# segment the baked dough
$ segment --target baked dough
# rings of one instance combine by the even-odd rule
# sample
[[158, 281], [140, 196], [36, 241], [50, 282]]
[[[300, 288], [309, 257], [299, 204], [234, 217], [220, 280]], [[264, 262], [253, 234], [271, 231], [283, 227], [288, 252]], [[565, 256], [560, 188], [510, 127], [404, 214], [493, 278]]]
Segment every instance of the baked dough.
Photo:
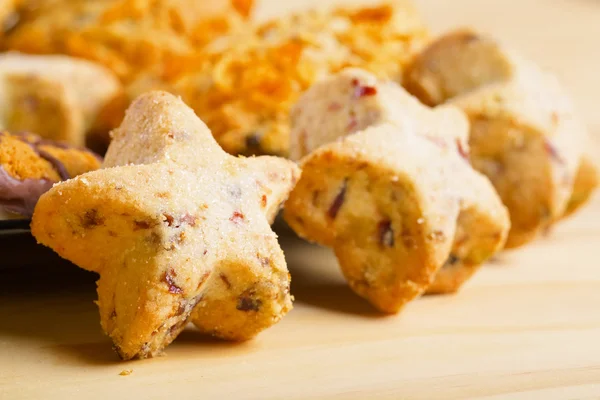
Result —
[[122, 87], [116, 76], [106, 68], [88, 61], [65, 56], [39, 56], [14, 53], [2, 53], [0, 57], [0, 128], [15, 132], [24, 131], [36, 133], [45, 138], [68, 143], [82, 147], [86, 142], [86, 133], [93, 129], [97, 118], [102, 109], [114, 99], [122, 95]]
[[3, 212], [1, 219], [30, 218], [39, 197], [56, 183], [95, 169], [100, 168], [101, 158], [88, 150], [46, 140], [36, 135], [28, 133], [13, 134], [6, 132], [0, 132], [0, 212]]
[[361, 67], [383, 78], [401, 80], [403, 67], [414, 53], [427, 43], [428, 33], [413, 5], [407, 0], [396, 0], [368, 7], [341, 7], [326, 11], [309, 10], [263, 23], [240, 36], [221, 39], [204, 50], [196, 60], [185, 63], [184, 71], [172, 79], [172, 89], [181, 94], [211, 129], [217, 140], [225, 150], [233, 154], [261, 154], [288, 155], [290, 121], [288, 113], [301, 94], [313, 84], [328, 75], [349, 66]]
[[39, 200], [32, 222], [32, 232], [39, 242], [53, 248], [58, 254], [85, 269], [98, 272], [98, 302], [103, 330], [112, 338], [116, 350], [123, 359], [150, 357], [160, 353], [191, 320], [205, 333], [231, 340], [246, 340], [280, 320], [292, 307], [289, 291], [290, 279], [282, 251], [269, 225], [299, 175], [299, 170], [293, 162], [274, 157], [236, 158], [225, 153], [216, 143], [207, 128], [181, 100], [165, 92], [150, 92], [136, 100], [131, 106], [121, 127], [113, 133], [113, 140], [106, 156], [104, 169], [86, 174], [57, 185]]
[[492, 39], [470, 30], [459, 30], [440, 37], [415, 58], [406, 71], [404, 83], [407, 89], [429, 106], [445, 103], [456, 105], [465, 111], [471, 122], [470, 146], [472, 166], [489, 177], [510, 212], [512, 227], [506, 247], [516, 247], [529, 242], [567, 214], [572, 213], [586, 201], [597, 185], [597, 173], [591, 158], [583, 153], [588, 132], [574, 110], [574, 106], [554, 76], [502, 46]]
[[509, 227], [507, 212], [488, 180], [472, 169], [467, 160], [468, 147], [464, 143], [468, 129], [467, 120], [457, 108], [447, 106], [433, 111], [420, 104], [397, 84], [381, 81], [365, 71], [350, 69], [317, 83], [303, 95], [294, 109], [292, 131], [294, 154], [301, 156], [302, 176], [285, 205], [285, 219], [301, 237], [333, 248], [344, 274], [353, 290], [384, 312], [397, 312], [408, 302], [424, 292], [441, 293], [456, 291], [477, 269], [482, 263], [502, 247]]

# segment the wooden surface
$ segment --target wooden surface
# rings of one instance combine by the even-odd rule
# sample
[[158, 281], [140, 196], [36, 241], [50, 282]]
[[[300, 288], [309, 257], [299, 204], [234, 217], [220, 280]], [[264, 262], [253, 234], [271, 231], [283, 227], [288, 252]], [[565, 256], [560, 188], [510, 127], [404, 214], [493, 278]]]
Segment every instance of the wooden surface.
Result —
[[[188, 399], [236, 398], [285, 399], [331, 398], [447, 399], [470, 398], [501, 399], [600, 399], [600, 200], [598, 196], [587, 209], [555, 230], [550, 236], [522, 250], [503, 254], [485, 268], [456, 296], [429, 296], [411, 303], [401, 315], [382, 318], [346, 287], [328, 250], [305, 245], [284, 230], [282, 242], [292, 271], [295, 308], [282, 322], [250, 343], [232, 344], [202, 338], [190, 326], [168, 349], [165, 358], [124, 363], [118, 361], [101, 329], [95, 304], [94, 276], [47, 257], [38, 258], [38, 268], [14, 268], [0, 272], [0, 399], [110, 399], [127, 398]], [[527, 1], [432, 0], [419, 2], [425, 16], [438, 31], [465, 23], [486, 29], [559, 74], [575, 98], [594, 135], [600, 136], [599, 92], [600, 88], [600, 2], [595, 0], [565, 0]], [[286, 8], [320, 3], [324, 0], [290, 1], [270, 0], [260, 8], [263, 15], [281, 12]], [[14, 262], [13, 243], [2, 237], [0, 263]], [[120, 371], [132, 369], [130, 376], [119, 376]]]

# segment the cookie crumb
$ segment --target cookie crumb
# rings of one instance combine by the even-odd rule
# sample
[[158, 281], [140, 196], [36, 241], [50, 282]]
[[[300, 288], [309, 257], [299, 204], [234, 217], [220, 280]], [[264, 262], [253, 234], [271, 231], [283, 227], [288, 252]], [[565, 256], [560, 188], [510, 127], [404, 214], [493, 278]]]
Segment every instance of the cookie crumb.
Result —
[[124, 370], [119, 373], [120, 376], [127, 376], [132, 374], [133, 373], [133, 369], [126, 369], [128, 370]]

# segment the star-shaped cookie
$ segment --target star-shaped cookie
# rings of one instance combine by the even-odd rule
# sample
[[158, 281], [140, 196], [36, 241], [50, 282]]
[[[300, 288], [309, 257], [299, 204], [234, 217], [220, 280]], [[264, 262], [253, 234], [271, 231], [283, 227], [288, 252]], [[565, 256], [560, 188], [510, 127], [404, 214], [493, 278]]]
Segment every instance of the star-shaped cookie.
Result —
[[529, 243], [565, 216], [573, 213], [587, 202], [598, 185], [598, 172], [592, 157], [586, 152], [588, 133], [571, 100], [556, 77], [487, 36], [467, 29], [462, 29], [442, 35], [415, 57], [405, 72], [404, 83], [407, 89], [428, 105], [451, 104], [463, 110], [469, 118], [471, 124], [469, 139], [472, 166], [490, 179], [510, 213], [512, 227], [506, 245], [513, 248]]
[[300, 236], [333, 248], [344, 274], [353, 290], [384, 312], [397, 312], [408, 302], [426, 291], [430, 293], [455, 292], [490, 257], [503, 246], [509, 227], [508, 214], [489, 181], [469, 165], [467, 140], [468, 123], [463, 113], [455, 107], [447, 106], [431, 109], [421, 104], [395, 83], [378, 80], [374, 75], [358, 69], [347, 69], [316, 84], [304, 94], [293, 109], [291, 153], [301, 160], [302, 176], [285, 205], [285, 219]]
[[283, 253], [269, 224], [298, 178], [299, 171], [293, 162], [274, 157], [238, 158], [226, 154], [216, 143], [208, 129], [180, 99], [163, 92], [151, 92], [140, 97], [131, 105], [122, 126], [113, 132], [113, 141], [106, 156], [104, 169], [85, 174], [57, 185], [39, 200], [32, 222], [32, 232], [39, 242], [52, 248], [60, 255], [85, 269], [99, 273], [98, 300], [102, 327], [113, 340], [115, 349], [123, 359], [142, 358], [156, 355], [175, 338], [191, 319], [201, 331], [234, 341], [248, 339], [280, 320], [292, 307], [289, 291], [290, 280]]

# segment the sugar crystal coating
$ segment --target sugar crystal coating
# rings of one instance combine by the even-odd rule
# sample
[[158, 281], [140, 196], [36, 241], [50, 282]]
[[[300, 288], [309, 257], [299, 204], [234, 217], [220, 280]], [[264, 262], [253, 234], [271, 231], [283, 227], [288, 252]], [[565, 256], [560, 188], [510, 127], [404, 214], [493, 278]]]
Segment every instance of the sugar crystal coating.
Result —
[[238, 158], [226, 154], [216, 143], [207, 128], [181, 100], [165, 92], [151, 92], [137, 99], [131, 106], [121, 127], [113, 132], [113, 141], [106, 156], [104, 169], [86, 174], [58, 185], [40, 199], [33, 218], [32, 232], [36, 238], [82, 268], [98, 272], [98, 303], [103, 329], [112, 339], [119, 355], [124, 359], [149, 357], [157, 354], [174, 339], [191, 319], [202, 332], [228, 339], [247, 340], [282, 318], [292, 308], [289, 290], [290, 279], [282, 251], [269, 225], [299, 175], [299, 171], [293, 162], [274, 157]]

